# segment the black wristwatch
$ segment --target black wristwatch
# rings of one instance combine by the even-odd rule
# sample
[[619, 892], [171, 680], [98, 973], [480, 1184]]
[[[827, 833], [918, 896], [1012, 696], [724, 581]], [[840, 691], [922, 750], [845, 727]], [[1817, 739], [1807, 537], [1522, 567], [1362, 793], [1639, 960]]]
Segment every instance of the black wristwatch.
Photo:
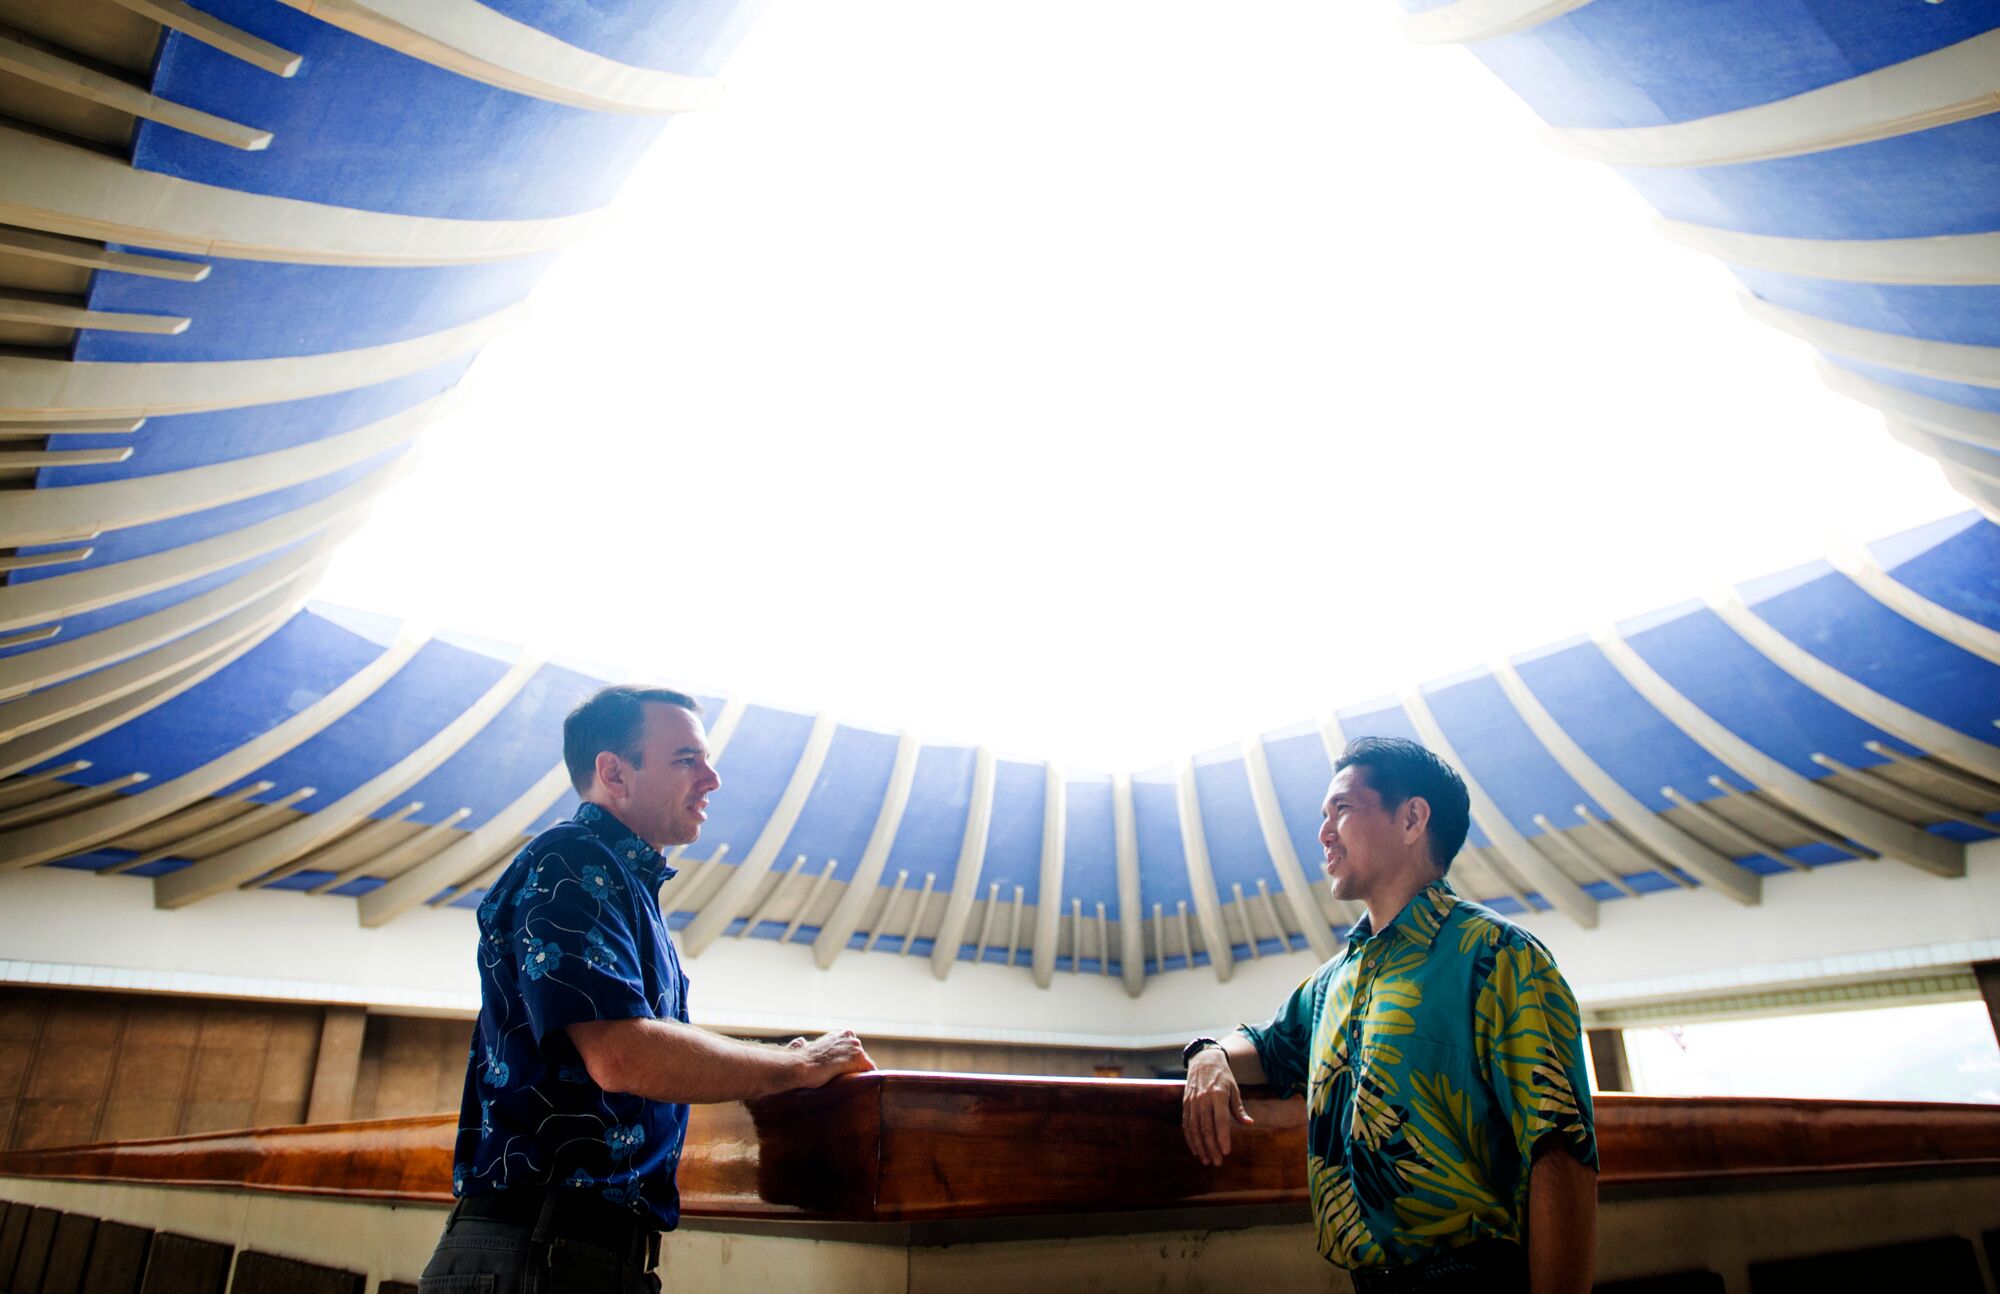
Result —
[[1181, 1056], [1183, 1068], [1188, 1067], [1195, 1055], [1208, 1048], [1220, 1048], [1221, 1044], [1213, 1037], [1202, 1036], [1194, 1038], [1182, 1049]]

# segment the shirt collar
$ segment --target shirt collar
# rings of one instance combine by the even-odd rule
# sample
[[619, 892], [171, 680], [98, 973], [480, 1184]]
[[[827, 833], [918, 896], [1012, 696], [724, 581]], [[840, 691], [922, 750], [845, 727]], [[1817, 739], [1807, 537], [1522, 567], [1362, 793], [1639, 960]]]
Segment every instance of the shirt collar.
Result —
[[591, 831], [613, 854], [654, 887], [676, 876], [678, 871], [666, 864], [660, 852], [641, 839], [612, 813], [593, 803], [585, 802], [578, 809], [572, 820]]
[[[1393, 932], [1428, 951], [1459, 898], [1446, 879], [1439, 877], [1410, 900], [1386, 928], [1386, 932]], [[1350, 929], [1347, 936], [1350, 949], [1367, 940], [1373, 935], [1369, 916], [1365, 913]]]

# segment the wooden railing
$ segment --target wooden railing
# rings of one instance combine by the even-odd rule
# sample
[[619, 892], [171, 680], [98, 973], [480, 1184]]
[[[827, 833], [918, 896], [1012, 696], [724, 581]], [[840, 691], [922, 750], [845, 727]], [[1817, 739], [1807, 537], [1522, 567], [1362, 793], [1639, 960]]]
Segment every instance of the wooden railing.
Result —
[[[1304, 1200], [1304, 1104], [1253, 1094], [1247, 1103], [1257, 1127], [1236, 1131], [1234, 1152], [1220, 1169], [1203, 1168], [1183, 1147], [1179, 1125], [1179, 1082], [1015, 1078], [891, 1071], [843, 1079], [821, 1090], [696, 1109], [679, 1175], [685, 1210], [692, 1217], [900, 1222], [1289, 1203]], [[2000, 1106], [1603, 1095], [1597, 1102], [1603, 1185], [1608, 1188], [1811, 1174], [2000, 1169]], [[410, 1202], [447, 1202], [455, 1115], [260, 1130], [0, 1153], [0, 1176], [158, 1183]]]

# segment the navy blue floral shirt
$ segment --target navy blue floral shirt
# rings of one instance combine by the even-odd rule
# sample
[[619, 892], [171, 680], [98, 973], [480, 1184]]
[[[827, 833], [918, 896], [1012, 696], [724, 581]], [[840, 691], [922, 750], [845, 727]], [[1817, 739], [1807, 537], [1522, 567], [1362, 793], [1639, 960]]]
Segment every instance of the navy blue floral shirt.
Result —
[[554, 1184], [631, 1208], [666, 1230], [680, 1217], [675, 1175], [688, 1120], [688, 1107], [603, 1091], [592, 1081], [565, 1028], [577, 1022], [637, 1018], [687, 1020], [687, 979], [658, 906], [658, 889], [676, 873], [613, 815], [586, 802], [572, 819], [541, 832], [512, 862], [478, 907], [481, 1007], [472, 1042], [455, 1155], [453, 1194], [465, 1196]]

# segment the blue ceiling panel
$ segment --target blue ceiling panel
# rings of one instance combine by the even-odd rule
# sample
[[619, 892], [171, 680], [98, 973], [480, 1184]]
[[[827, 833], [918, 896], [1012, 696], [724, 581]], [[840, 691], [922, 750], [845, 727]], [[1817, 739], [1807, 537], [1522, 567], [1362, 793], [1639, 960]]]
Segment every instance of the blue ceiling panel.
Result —
[[[92, 784], [138, 770], [150, 774], [155, 785], [186, 774], [266, 733], [340, 686], [382, 652], [378, 645], [310, 612], [300, 612], [258, 646], [217, 673], [165, 703], [64, 754], [62, 760], [87, 759], [94, 765], [70, 780]], [[272, 792], [274, 797], [294, 789], [283, 785]]]
[[948, 892], [954, 879], [969, 812], [977, 752], [972, 747], [925, 745], [919, 752], [910, 797], [880, 883], [892, 887], [897, 870], [908, 870], [910, 888], [920, 888], [924, 875], [935, 875], [937, 892]]
[[[379, 422], [456, 386], [473, 357], [460, 356], [423, 371], [388, 381], [305, 399], [194, 413], [150, 417], [129, 439], [135, 453], [123, 463], [43, 469], [37, 476], [38, 488], [57, 488], [150, 476], [244, 458], [302, 445]], [[69, 436], [53, 447], [86, 448], [119, 443], [107, 436]]]
[[763, 8], [767, 0], [668, 0], [664, 4], [633, 1], [612, 5], [599, 0], [485, 0], [489, 7], [577, 47], [626, 64], [696, 76], [713, 75], [739, 43]]
[[[1400, 703], [1387, 699], [1337, 711], [1336, 717], [1347, 740], [1368, 736], [1396, 737], [1424, 744]], [[1473, 846], [1484, 848], [1489, 842], [1477, 822], [1469, 824], [1468, 842]]]
[[1737, 231], [1800, 238], [1842, 239], [1897, 238], [1990, 232], [2000, 228], [2000, 112], [1912, 134], [1800, 156], [1765, 161], [1692, 168], [1626, 166], [1614, 168], [1667, 218]]
[[1532, 816], [1541, 812], [1560, 825], [1575, 822], [1574, 805], [1584, 804], [1601, 817], [1612, 817], [1567, 774], [1527, 726], [1492, 675], [1485, 673], [1424, 693], [1435, 719], [1466, 766], [1462, 771], [1472, 776], [1517, 829], [1525, 835], [1540, 834]]
[[1140, 864], [1142, 916], [1150, 916], [1153, 904], [1161, 904], [1168, 915], [1174, 913], [1180, 901], [1194, 902], [1188, 879], [1180, 827], [1173, 770], [1169, 767], [1134, 775], [1132, 785], [1136, 839]]
[[1843, 324], [1886, 333], [1954, 343], [1990, 346], [2000, 345], [2000, 285], [1966, 286], [1915, 286], [1843, 282], [1730, 265], [1733, 272], [1754, 294], [1775, 305]]
[[822, 768], [801, 814], [779, 852], [778, 865], [788, 867], [796, 856], [806, 854], [809, 868], [815, 875], [829, 858], [839, 862], [836, 878], [843, 883], [850, 881], [871, 836], [889, 784], [899, 738], [891, 734], [844, 726], [837, 727]]
[[425, 806], [408, 821], [434, 824], [464, 806], [474, 812], [460, 824], [463, 830], [473, 831], [528, 790], [562, 758], [561, 722], [575, 705], [603, 685], [599, 681], [555, 665], [544, 665], [497, 715], [457, 753], [400, 797], [399, 804], [421, 799]]
[[1651, 126], [1690, 120], [1782, 99], [1852, 78], [1967, 39], [1993, 27], [1997, 17], [1989, 4], [1885, 4], [1878, 0], [1722, 0], [1596, 0], [1535, 26], [1468, 46], [1479, 58], [1546, 120], [1557, 126], [1608, 128]]
[[351, 267], [208, 258], [211, 274], [197, 283], [103, 271], [93, 274], [88, 299], [89, 309], [187, 317], [191, 321], [185, 332], [170, 336], [86, 329], [77, 334], [74, 356], [77, 361], [180, 362], [269, 358], [321, 354], [388, 344], [440, 332], [490, 315], [523, 299], [547, 270], [557, 253], [550, 252], [511, 260], [463, 265], [419, 267]]
[[1927, 599], [1991, 629], [2000, 630], [2000, 528], [1975, 513], [1964, 513], [1869, 547], [1891, 576]]
[[1233, 901], [1232, 884], [1241, 884], [1246, 895], [1254, 897], [1259, 878], [1268, 884], [1282, 884], [1265, 845], [1240, 747], [1233, 747], [1194, 758], [1193, 768], [1203, 827], [1218, 899], [1224, 902]]
[[1992, 743], [2000, 734], [1992, 722], [2000, 717], [2000, 668], [1945, 642], [1882, 605], [1844, 576], [1816, 563], [1821, 575], [1760, 598], [1755, 584], [1741, 588], [1755, 613], [1796, 644], [1868, 688], [1978, 740]]
[[722, 786], [709, 797], [710, 810], [699, 841], [687, 847], [683, 856], [690, 861], [712, 857], [717, 845], [730, 845], [729, 863], [739, 862], [752, 847], [778, 805], [805, 750], [815, 721], [811, 715], [752, 705], [745, 708], [743, 716], [715, 764]]
[[1864, 363], [1845, 357], [1822, 352], [1821, 357], [1838, 368], [1844, 368], [1876, 382], [1901, 389], [1945, 403], [2000, 415], [2000, 388], [1976, 386], [1934, 379], [1903, 371]]
[[[95, 550], [89, 560], [15, 573], [20, 577], [54, 578], [79, 570], [107, 565], [187, 545], [293, 512], [308, 504], [330, 496], [408, 451], [408, 444], [393, 447], [359, 463], [300, 484], [195, 513], [107, 532], [90, 541]], [[15, 583], [33, 582], [22, 578]]]
[[289, 547], [140, 597], [117, 602], [97, 610], [61, 619], [59, 636], [50, 641], [0, 648], [0, 658], [29, 653], [51, 646], [63, 644], [99, 631], [116, 626], [177, 604], [236, 578], [290, 551]]
[[1010, 901], [1014, 885], [1024, 888], [1024, 903], [1039, 904], [1039, 877], [1046, 806], [1046, 770], [1044, 765], [1001, 760], [996, 762], [993, 810], [981, 874], [981, 890], [998, 881], [1003, 901]]
[[1668, 720], [1631, 686], [1593, 642], [1573, 642], [1512, 658], [1512, 664], [1529, 689], [1557, 723], [1607, 775], [1654, 812], [1665, 812], [1674, 807], [1660, 792], [1668, 785], [1692, 800], [1707, 800], [1719, 794], [1705, 782], [1709, 775], [1731, 776], [1729, 770]]
[[1323, 739], [1315, 728], [1309, 726], [1290, 735], [1267, 735], [1263, 740], [1267, 761], [1287, 830], [1304, 874], [1315, 883], [1324, 877], [1320, 865], [1324, 855], [1318, 836], [1322, 824], [1325, 795], [1332, 774]]
[[268, 148], [252, 153], [143, 120], [134, 136], [133, 163], [138, 168], [238, 190], [382, 212], [467, 219], [527, 219], [571, 214], [603, 207], [665, 122], [663, 117], [595, 112], [514, 94], [421, 62], [267, 0], [210, 0], [203, 6], [227, 22], [305, 57], [295, 78], [279, 78], [171, 30], [165, 34], [155, 66], [153, 92], [172, 101], [274, 133]]
[[1064, 894], [1056, 897], [1066, 913], [1070, 897], [1082, 900], [1084, 914], [1094, 916], [1096, 902], [1105, 903], [1108, 919], [1117, 920], [1120, 912], [1116, 861], [1115, 788], [1109, 775], [1071, 774], [1066, 781]]
[[1868, 740], [1884, 741], [1906, 749], [1887, 734], [1849, 714], [1791, 677], [1755, 649], [1706, 608], [1694, 608], [1624, 635], [1634, 651], [1698, 708], [1753, 745], [1801, 775], [1815, 779], [1827, 775], [1809, 756], [1822, 752], [1852, 765], [1871, 765], [1882, 762], [1862, 748]]
[[[329, 805], [413, 751], [455, 720], [506, 672], [506, 663], [433, 640], [365, 702], [322, 733], [257, 771], [256, 778], [276, 782], [277, 794], [298, 786], [316, 786], [319, 793], [307, 803], [313, 810]], [[392, 811], [409, 800], [400, 796], [382, 811]]]

